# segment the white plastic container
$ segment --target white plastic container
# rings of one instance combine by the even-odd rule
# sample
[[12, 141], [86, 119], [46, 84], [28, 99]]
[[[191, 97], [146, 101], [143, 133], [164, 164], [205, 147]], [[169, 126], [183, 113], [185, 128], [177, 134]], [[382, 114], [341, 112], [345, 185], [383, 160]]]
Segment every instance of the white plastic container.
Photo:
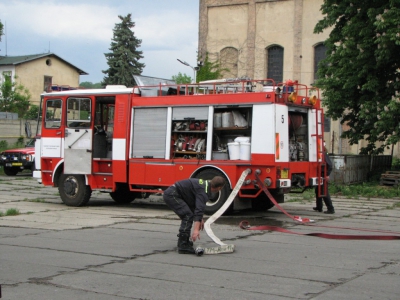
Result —
[[235, 142], [239, 142], [240, 143], [245, 142], [249, 143], [250, 141], [250, 137], [242, 136], [240, 137], [238, 137], [234, 139]]
[[239, 147], [239, 159], [242, 160], [250, 160], [251, 156], [251, 150], [250, 152], [251, 146], [252, 145], [248, 142], [240, 142]]
[[222, 113], [215, 113], [214, 116], [214, 126], [215, 128], [219, 128], [222, 127]]
[[222, 113], [222, 127], [226, 128], [229, 127], [234, 127], [233, 117], [231, 112], [226, 112]]
[[240, 156], [240, 144], [237, 142], [227, 143], [229, 154], [230, 161], [231, 160], [238, 160]]
[[262, 90], [264, 92], [270, 92], [274, 91], [274, 86], [264, 86]]

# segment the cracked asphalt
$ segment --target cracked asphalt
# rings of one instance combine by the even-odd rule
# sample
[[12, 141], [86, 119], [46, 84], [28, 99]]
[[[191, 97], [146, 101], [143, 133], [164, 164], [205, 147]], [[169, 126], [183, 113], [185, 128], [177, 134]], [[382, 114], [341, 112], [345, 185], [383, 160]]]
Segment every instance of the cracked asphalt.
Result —
[[[400, 289], [400, 240], [334, 240], [302, 235], [316, 232], [320, 233], [361, 235], [390, 234], [377, 231], [388, 231], [400, 236], [400, 214], [399, 199], [349, 199], [333, 197], [336, 215], [327, 215], [312, 211], [313, 201], [303, 200], [286, 202], [281, 206], [293, 215], [316, 220], [311, 226], [304, 226], [293, 221], [276, 208], [260, 213], [244, 211], [221, 217], [211, 226], [214, 232], [222, 241], [235, 244], [235, 253], [198, 256], [177, 254], [176, 248], [179, 220], [162, 202], [160, 197], [155, 196], [144, 200], [136, 200], [128, 205], [116, 205], [107, 194], [94, 192], [88, 206], [77, 208], [64, 206], [59, 198], [57, 189], [42, 186], [27, 174], [20, 174], [14, 177], [0, 176], [0, 212], [5, 213], [9, 209], [17, 209], [20, 215], [0, 217], [0, 299], [97, 299], [308, 299], [399, 299]], [[270, 225], [282, 227], [300, 234], [265, 231], [247, 231], [239, 228], [239, 222], [246, 220], [252, 225]], [[212, 240], [202, 233], [200, 242], [201, 246], [215, 246]]]

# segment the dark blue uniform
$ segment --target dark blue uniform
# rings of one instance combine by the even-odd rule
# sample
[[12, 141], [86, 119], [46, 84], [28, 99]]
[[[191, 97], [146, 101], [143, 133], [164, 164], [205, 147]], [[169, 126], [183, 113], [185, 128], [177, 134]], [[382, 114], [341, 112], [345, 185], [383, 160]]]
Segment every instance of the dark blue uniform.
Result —
[[[328, 186], [328, 182], [323, 181], [325, 182], [324, 183], [321, 187], [321, 190], [323, 194], [325, 190], [325, 185], [326, 183], [326, 196], [324, 197], [318, 197], [318, 188], [317, 186], [315, 190], [316, 196], [316, 207], [318, 211], [322, 211], [322, 207], [323, 207], [322, 201], [324, 201], [325, 205], [326, 205], [328, 212], [334, 212], [334, 208], [331, 199], [329, 192]], [[324, 152], [324, 156], [326, 164], [327, 176], [329, 176], [333, 168], [333, 165], [328, 155]], [[322, 174], [320, 175], [324, 176], [324, 170], [322, 170]]]
[[181, 219], [181, 225], [178, 232], [190, 235], [191, 229], [194, 221], [201, 221], [203, 218], [204, 210], [207, 202], [211, 196], [211, 186], [209, 180], [191, 178], [176, 182], [176, 183], [167, 189], [164, 193], [163, 198], [168, 207], [174, 211]]

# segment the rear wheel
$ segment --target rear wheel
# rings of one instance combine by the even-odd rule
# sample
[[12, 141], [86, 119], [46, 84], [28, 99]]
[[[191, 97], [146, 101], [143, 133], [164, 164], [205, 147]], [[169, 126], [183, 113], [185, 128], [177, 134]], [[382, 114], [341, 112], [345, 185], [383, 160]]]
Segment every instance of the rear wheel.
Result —
[[127, 204], [132, 202], [135, 198], [139, 197], [139, 194], [135, 192], [131, 192], [127, 184], [118, 184], [115, 191], [110, 193], [111, 198], [117, 203], [120, 204]]
[[91, 196], [91, 187], [85, 184], [85, 178], [83, 175], [61, 174], [59, 181], [59, 185], [58, 187], [61, 199], [68, 206], [73, 206], [78, 207], [87, 204]]
[[15, 176], [20, 170], [19, 168], [13, 167], [4, 167], [4, 173], [8, 176]]
[[[220, 172], [216, 170], [212, 169], [202, 171], [196, 175], [196, 178], [202, 178], [200, 179], [210, 180], [217, 176], [225, 177], [226, 183], [221, 191], [212, 195], [211, 200], [210, 198], [206, 205], [204, 213], [208, 215], [212, 215], [213, 214], [221, 208], [229, 196], [231, 192], [228, 182], [224, 175]], [[227, 210], [226, 210], [224, 214], [228, 214], [232, 212], [233, 208], [233, 202]]]

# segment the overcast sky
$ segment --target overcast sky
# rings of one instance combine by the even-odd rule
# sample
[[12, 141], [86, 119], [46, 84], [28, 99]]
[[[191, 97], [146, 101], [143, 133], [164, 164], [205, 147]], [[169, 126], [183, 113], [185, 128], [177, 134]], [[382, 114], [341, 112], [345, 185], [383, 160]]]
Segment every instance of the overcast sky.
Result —
[[89, 74], [81, 76], [81, 81], [99, 82], [103, 79], [104, 75], [101, 71], [108, 68], [104, 54], [109, 51], [113, 30], [116, 23], [120, 23], [119, 15], [125, 16], [130, 13], [136, 25], [133, 29], [136, 37], [143, 41], [139, 50], [143, 51], [144, 58], [140, 61], [146, 64], [142, 75], [158, 77], [169, 79], [180, 72], [185, 73], [193, 78], [193, 70], [177, 61], [178, 58], [194, 66], [197, 58], [199, 1], [195, 0], [25, 0], [0, 0], [0, 19], [5, 27], [6, 36], [2, 36], [0, 44], [0, 55], [12, 56], [52, 52]]

